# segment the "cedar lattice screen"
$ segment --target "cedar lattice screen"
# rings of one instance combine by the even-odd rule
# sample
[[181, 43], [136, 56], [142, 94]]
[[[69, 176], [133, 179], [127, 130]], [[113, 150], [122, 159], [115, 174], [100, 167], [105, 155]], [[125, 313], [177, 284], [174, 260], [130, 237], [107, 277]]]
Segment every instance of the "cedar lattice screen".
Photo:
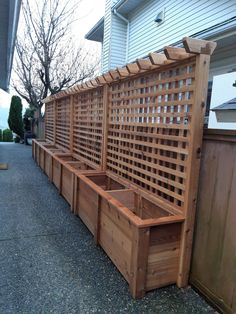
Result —
[[45, 108], [45, 136], [46, 140], [50, 142], [54, 142], [54, 104], [52, 101], [50, 104], [49, 102]]
[[[46, 107], [46, 140], [53, 140], [56, 145], [65, 147], [75, 157], [79, 157], [85, 162], [92, 164], [103, 171], [107, 171], [107, 176], [120, 182], [136, 192], [138, 206], [146, 206], [142, 199], [143, 195], [161, 208], [174, 215], [181, 215], [182, 221], [178, 284], [187, 283], [189, 271], [195, 209], [196, 205], [202, 134], [207, 92], [208, 73], [210, 58], [217, 43], [185, 37], [183, 41], [184, 48], [164, 47], [164, 54], [152, 53], [146, 58], [110, 71], [94, 79], [61, 92], [45, 99]], [[134, 238], [138, 248], [142, 248], [143, 243], [140, 237], [149, 234], [141, 228]], [[138, 264], [139, 278], [143, 278], [146, 265]], [[169, 223], [170, 216], [158, 218], [158, 223]], [[150, 219], [146, 219], [145, 226], [150, 225]], [[140, 251], [134, 251], [135, 259]], [[120, 207], [121, 212], [125, 211], [124, 207]], [[172, 236], [168, 230], [168, 238]]]
[[78, 94], [73, 97], [74, 110], [73, 127], [73, 152], [84, 159], [96, 165], [100, 165], [101, 161], [102, 140], [102, 136], [103, 104], [103, 90], [101, 87], [96, 89]]
[[183, 41], [185, 48], [165, 47], [165, 54], [151, 53], [147, 59], [140, 59], [133, 63], [109, 72], [90, 81], [61, 92], [46, 99], [47, 114], [46, 125], [46, 139], [52, 139], [52, 103], [56, 101], [56, 139], [55, 143], [67, 149], [73, 154], [95, 166], [108, 171], [113, 177], [120, 178], [149, 193], [174, 211], [183, 212], [192, 206], [191, 199], [195, 199], [196, 189], [194, 183], [198, 179], [192, 179], [198, 168], [199, 164], [197, 152], [200, 148], [205, 105], [204, 101], [207, 89], [207, 76], [210, 57], [215, 48], [216, 43], [187, 38]]
[[107, 166], [108, 170], [165, 200], [179, 207], [183, 206], [186, 172], [186, 165], [188, 156], [189, 138], [189, 131], [191, 127], [191, 117], [194, 93], [194, 87], [195, 63], [192, 61], [185, 64], [176, 66], [163, 71], [155, 71], [154, 73], [112, 84], [110, 88], [109, 107], [109, 126], [108, 133]]
[[70, 148], [70, 97], [65, 97], [67, 98], [63, 98], [56, 101], [56, 144], [57, 144], [61, 147], [68, 149]]

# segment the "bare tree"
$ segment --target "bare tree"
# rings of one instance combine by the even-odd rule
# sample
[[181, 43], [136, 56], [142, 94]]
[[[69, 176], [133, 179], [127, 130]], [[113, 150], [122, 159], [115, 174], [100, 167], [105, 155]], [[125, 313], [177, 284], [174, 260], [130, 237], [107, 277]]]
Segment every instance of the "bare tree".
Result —
[[97, 69], [98, 63], [97, 58], [90, 53], [84, 51], [81, 46], [76, 46], [76, 42], [71, 35], [71, 27], [75, 20], [74, 16], [78, 8], [78, 0], [75, 6], [73, 0], [36, 0], [34, 1], [24, 0], [22, 6], [24, 30], [17, 38], [16, 43], [16, 54], [14, 70], [17, 78], [12, 82], [14, 87], [20, 96], [24, 98], [32, 107], [40, 111], [42, 106], [42, 99], [46, 97], [50, 94], [54, 94], [64, 89], [93, 76]]

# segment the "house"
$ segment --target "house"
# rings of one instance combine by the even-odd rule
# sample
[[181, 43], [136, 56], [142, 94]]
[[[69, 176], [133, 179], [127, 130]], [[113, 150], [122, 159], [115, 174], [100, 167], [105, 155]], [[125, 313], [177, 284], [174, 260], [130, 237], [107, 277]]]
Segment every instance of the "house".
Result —
[[234, 98], [212, 109], [212, 111], [216, 113], [216, 117], [218, 122], [224, 122], [229, 123], [227, 122], [235, 123], [236, 121], [236, 98]]
[[15, 42], [16, 35], [19, 17], [20, 12], [21, 0], [1, 0], [0, 19], [0, 88], [8, 92], [11, 73], [13, 58]]
[[230, 72], [232, 73], [227, 73], [219, 75], [214, 76], [213, 80], [211, 98], [210, 107], [208, 128], [221, 129], [236, 130], [236, 85], [235, 87], [236, 72]]
[[176, 46], [180, 45], [180, 40], [185, 36], [189, 36], [197, 38], [217, 41], [217, 48], [211, 60], [210, 77], [211, 82], [213, 75], [236, 71], [236, 1], [232, 0], [211, 1], [205, 0], [138, 0], [106, 0], [105, 15], [86, 35], [85, 38], [102, 43], [102, 72], [104, 72], [134, 61], [138, 58], [142, 58], [148, 55], [148, 53], [161, 50], [161, 48], [167, 45], [172, 45]]

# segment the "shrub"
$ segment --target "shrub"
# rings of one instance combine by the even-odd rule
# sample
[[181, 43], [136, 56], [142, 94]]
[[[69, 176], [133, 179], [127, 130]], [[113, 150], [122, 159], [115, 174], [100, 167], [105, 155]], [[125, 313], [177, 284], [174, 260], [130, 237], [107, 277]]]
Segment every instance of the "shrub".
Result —
[[0, 129], [0, 142], [2, 142], [2, 129]]
[[15, 144], [16, 143], [20, 143], [20, 137], [17, 135], [14, 139]]
[[9, 128], [16, 134], [21, 138], [23, 138], [24, 134], [22, 116], [22, 107], [21, 98], [17, 96], [12, 96], [9, 114], [8, 120]]
[[3, 130], [3, 142], [12, 142], [13, 140], [13, 134], [11, 130], [10, 129], [7, 129]]
[[27, 107], [23, 116], [24, 131], [31, 131], [31, 121], [34, 117], [34, 114], [35, 110], [29, 107], [28, 109]]

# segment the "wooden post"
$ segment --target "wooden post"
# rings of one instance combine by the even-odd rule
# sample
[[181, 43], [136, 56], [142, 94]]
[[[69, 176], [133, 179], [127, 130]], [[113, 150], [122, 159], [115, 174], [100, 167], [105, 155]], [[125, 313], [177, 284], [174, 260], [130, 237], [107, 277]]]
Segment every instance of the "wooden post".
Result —
[[73, 99], [73, 95], [70, 95], [70, 152], [72, 155], [73, 151], [73, 120], [74, 112]]
[[56, 122], [57, 116], [56, 118], [57, 114], [56, 105], [56, 101], [54, 101], [53, 104], [54, 117], [53, 126], [54, 126], [53, 133], [53, 142], [55, 146], [56, 143]]
[[96, 221], [94, 231], [94, 240], [97, 246], [99, 244], [100, 230], [100, 216], [101, 202], [101, 198], [99, 194], [97, 196], [97, 204], [96, 209], [98, 210], [95, 210], [95, 217]]
[[79, 190], [79, 180], [80, 180], [78, 176], [76, 175], [75, 174], [74, 187], [74, 191], [73, 206], [73, 212], [77, 217], [79, 213], [78, 212], [78, 208], [77, 204], [78, 206]]
[[71, 212], [74, 213], [74, 197], [76, 193], [75, 188], [75, 175], [72, 171], [71, 176], [72, 176], [71, 179], [72, 192], [71, 197], [70, 203], [71, 205]]
[[61, 196], [62, 188], [62, 163], [59, 163], [59, 193]]
[[45, 163], [46, 165], [45, 161], [45, 156], [46, 158], [45, 153], [45, 152], [46, 151], [42, 150], [43, 154], [43, 170], [45, 173]]
[[208, 76], [210, 56], [201, 54], [196, 56], [196, 65], [194, 99], [194, 103], [192, 115], [193, 119], [189, 151], [187, 166], [187, 172], [186, 185], [188, 188], [186, 190], [184, 202], [184, 211], [185, 221], [182, 227], [180, 255], [179, 271], [177, 283], [178, 287], [183, 287], [187, 285], [188, 281], [190, 266], [193, 234], [197, 195], [197, 191], [200, 163], [200, 158], [202, 138], [205, 111], [206, 107], [206, 102], [208, 83]]
[[145, 294], [146, 275], [147, 271], [148, 253], [149, 248], [150, 228], [138, 228], [133, 226], [133, 236], [131, 256], [131, 267], [130, 290], [131, 293], [134, 298], [142, 298]]
[[49, 169], [49, 181], [52, 182], [53, 178], [53, 157], [51, 156], [49, 156], [49, 164], [50, 162]]
[[102, 171], [106, 171], [107, 165], [107, 142], [108, 133], [109, 121], [109, 88], [108, 84], [105, 84], [103, 87], [103, 125], [102, 144], [102, 156], [101, 167]]
[[77, 215], [75, 214], [78, 214], [76, 212], [77, 198], [78, 192], [77, 194], [78, 182], [78, 178], [74, 173], [73, 176], [74, 177], [73, 184], [73, 190], [72, 205], [72, 210], [73, 214]]
[[37, 163], [39, 167], [40, 164], [40, 147], [38, 144], [37, 151]]
[[33, 138], [32, 143], [32, 157], [35, 161], [35, 143]]

